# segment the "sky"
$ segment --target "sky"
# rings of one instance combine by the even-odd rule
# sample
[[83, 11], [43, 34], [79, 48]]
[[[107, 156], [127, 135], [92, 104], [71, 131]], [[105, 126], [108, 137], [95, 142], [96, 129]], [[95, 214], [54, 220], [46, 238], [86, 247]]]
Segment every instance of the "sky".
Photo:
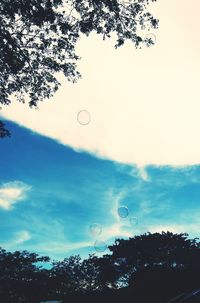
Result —
[[[93, 34], [88, 38], [83, 37], [77, 47], [77, 52], [82, 58], [77, 66], [83, 77], [77, 84], [70, 84], [61, 76], [62, 86], [52, 99], [45, 101], [38, 106], [38, 110], [30, 109], [26, 105], [15, 102], [9, 106], [2, 108], [1, 114], [12, 134], [12, 138], [0, 140], [0, 245], [8, 250], [25, 249], [57, 259], [61, 259], [72, 254], [79, 254], [85, 258], [90, 252], [99, 254], [100, 246], [112, 244], [116, 237], [126, 238], [149, 231], [154, 232], [159, 231], [188, 232], [191, 237], [198, 237], [200, 228], [200, 208], [199, 204], [200, 188], [200, 145], [199, 138], [200, 122], [199, 118], [200, 40], [197, 29], [200, 25], [200, 4], [198, 0], [191, 0], [189, 5], [187, 0], [161, 0], [153, 4], [151, 10], [160, 21], [159, 29], [153, 32], [156, 36], [156, 46], [136, 50], [130, 42], [116, 51], [114, 47], [115, 39], [105, 40]], [[127, 207], [129, 215], [125, 218], [121, 218], [118, 213], [118, 208], [123, 205]], [[100, 234], [91, 234], [91, 226], [98, 223], [102, 230]]]

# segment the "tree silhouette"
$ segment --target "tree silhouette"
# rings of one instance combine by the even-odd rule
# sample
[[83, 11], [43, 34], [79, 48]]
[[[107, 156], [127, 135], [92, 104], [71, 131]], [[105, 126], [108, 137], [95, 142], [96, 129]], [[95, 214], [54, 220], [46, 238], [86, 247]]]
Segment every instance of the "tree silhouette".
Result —
[[26, 251], [21, 252], [17, 251], [13, 253], [7, 252], [3, 249], [0, 249], [0, 294], [1, 302], [9, 303], [24, 302], [32, 302], [28, 300], [30, 295], [34, 298], [34, 296], [38, 297], [39, 290], [36, 291], [34, 288], [39, 274], [41, 277], [42, 271], [37, 265], [38, 262], [46, 262], [50, 260], [48, 257], [40, 257], [34, 253], [30, 253]]
[[189, 239], [187, 234], [174, 234], [170, 232], [153, 233], [149, 233], [126, 240], [122, 239], [117, 239], [114, 245], [110, 246], [109, 248], [112, 253], [110, 258], [114, 264], [116, 259], [125, 258], [126, 262], [125, 272], [118, 272], [118, 279], [124, 281], [124, 285], [128, 285], [131, 296], [135, 296], [140, 303], [149, 301], [152, 302], [162, 302], [179, 293], [192, 290], [199, 287], [200, 271], [200, 245], [197, 239]]
[[[130, 1], [116, 0], [4, 0], [0, 0], [0, 103], [4, 105], [10, 104], [11, 100], [11, 95], [15, 96], [20, 102], [25, 102], [25, 96], [27, 97], [30, 106], [37, 106], [38, 102], [53, 95], [58, 89], [60, 84], [57, 78], [57, 73], [63, 73], [68, 80], [75, 83], [80, 77], [80, 75], [76, 68], [76, 62], [79, 58], [75, 52], [76, 43], [82, 34], [88, 35], [93, 31], [102, 35], [104, 39], [114, 33], [117, 35], [116, 47], [123, 45], [126, 40], [131, 40], [137, 47], [144, 43], [148, 46], [154, 43], [151, 38], [143, 38], [136, 33], [139, 28], [145, 29], [156, 28], [158, 25], [158, 20], [153, 17], [146, 9], [150, 1], [154, 2], [155, 0], [134, 0]], [[8, 135], [1, 123], [1, 137]]]
[[149, 233], [131, 238], [128, 239], [130, 240], [118, 239], [115, 240], [115, 244], [109, 247], [113, 258], [125, 257], [131, 265], [132, 264], [137, 269], [144, 267], [148, 265], [163, 265], [169, 267], [180, 267], [188, 265], [195, 264], [197, 258], [199, 258], [200, 249], [199, 242], [196, 241], [199, 239], [188, 239], [188, 234], [184, 233], [178, 234], [174, 234], [171, 232], [163, 232], [161, 233]]
[[10, 137], [8, 136], [10, 136], [10, 132], [6, 129], [4, 124], [1, 120], [0, 123], [0, 138]]
[[174, 234], [170, 232], [164, 232], [160, 233], [149, 233], [131, 238], [129, 240], [121, 239], [116, 239], [115, 244], [108, 247], [113, 254], [108, 258], [112, 259], [113, 264], [116, 259], [124, 258], [126, 261], [126, 273], [134, 274], [134, 273], [148, 266], [150, 267], [155, 266], [161, 266], [167, 268], [196, 268], [199, 260], [200, 260], [200, 245], [196, 238], [194, 239], [189, 239], [187, 234], [182, 233], [180, 234]]
[[53, 286], [55, 292], [64, 295], [82, 291], [83, 293], [86, 289], [88, 285], [89, 288], [89, 279], [92, 279], [92, 273], [91, 271], [91, 276], [86, 273], [89, 271], [88, 265], [85, 266], [82, 261], [80, 257], [80, 256], [75, 255], [77, 256], [72, 256], [68, 258], [66, 258], [62, 261], [57, 262], [53, 262], [53, 266], [51, 270], [50, 276], [53, 283], [52, 284], [52, 288]]
[[36, 254], [25, 251], [7, 252], [1, 248], [0, 253], [0, 301], [6, 303], [22, 302], [23, 303], [37, 303], [41, 301], [52, 300], [59, 300], [70, 303], [89, 302], [87, 303], [99, 302], [120, 303], [127, 302], [144, 303], [148, 302], [161, 303], [165, 303], [175, 297], [187, 298], [187, 294], [191, 292], [188, 296], [191, 300], [199, 300], [198, 296], [193, 295], [200, 286], [200, 243], [195, 239], [189, 239], [187, 234], [174, 234], [169, 232], [153, 233], [149, 233], [126, 240], [122, 239], [117, 239], [114, 244], [109, 247], [111, 253], [100, 257], [91, 254], [87, 259], [82, 260], [79, 255], [67, 257], [62, 261], [53, 261], [51, 269], [46, 269], [40, 266], [37, 266], [38, 262], [46, 262], [51, 260], [47, 257], [40, 257]]

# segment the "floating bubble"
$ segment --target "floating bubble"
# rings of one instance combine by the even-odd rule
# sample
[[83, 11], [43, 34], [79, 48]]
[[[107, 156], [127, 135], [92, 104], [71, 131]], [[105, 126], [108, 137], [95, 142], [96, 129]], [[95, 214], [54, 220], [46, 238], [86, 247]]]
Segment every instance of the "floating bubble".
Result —
[[134, 226], [138, 224], [138, 218], [136, 217], [132, 217], [129, 219], [131, 226]]
[[97, 223], [94, 223], [90, 225], [90, 232], [92, 236], [97, 236], [101, 234], [102, 230], [102, 226], [101, 225]]
[[122, 272], [126, 271], [127, 267], [127, 263], [126, 258], [117, 258], [114, 262], [113, 264], [116, 271], [121, 272]]
[[98, 240], [94, 243], [94, 247], [97, 252], [104, 252], [107, 248], [107, 246], [105, 242], [103, 241], [98, 241]]
[[156, 40], [156, 38], [155, 34], [151, 33], [147, 33], [149, 34], [146, 34], [145, 39], [147, 43], [149, 46], [155, 44]]
[[77, 121], [82, 125], [87, 125], [89, 124], [91, 120], [90, 113], [86, 110], [82, 110], [78, 112], [77, 117]]
[[129, 210], [128, 212], [128, 207], [124, 205], [123, 205], [119, 207], [118, 210], [118, 215], [122, 218], [126, 218], [128, 216]]

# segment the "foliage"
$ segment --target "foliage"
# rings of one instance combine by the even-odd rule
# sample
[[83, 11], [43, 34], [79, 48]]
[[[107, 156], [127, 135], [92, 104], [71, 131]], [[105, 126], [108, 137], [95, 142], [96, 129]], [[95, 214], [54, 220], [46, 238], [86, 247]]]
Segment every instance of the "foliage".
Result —
[[[63, 73], [68, 80], [75, 83], [80, 77], [80, 73], [76, 70], [76, 62], [79, 58], [75, 52], [76, 43], [82, 34], [88, 35], [93, 31], [102, 35], [104, 39], [114, 33], [117, 35], [116, 47], [123, 45], [126, 40], [131, 40], [137, 47], [146, 42], [148, 46], [154, 42], [150, 39], [144, 39], [136, 33], [139, 28], [145, 29], [157, 28], [158, 22], [146, 9], [148, 4], [157, 0], [134, 0], [125, 2], [121, 0], [14, 0], [0, 0], [0, 103], [4, 105], [10, 104], [12, 95], [16, 97], [20, 102], [25, 102], [25, 96], [28, 98], [29, 106], [37, 106], [38, 102], [50, 97], [58, 90], [60, 84], [57, 78], [57, 73]], [[1, 131], [2, 137], [9, 134], [5, 131]]]
[[94, 290], [98, 287], [96, 281], [97, 273], [96, 268], [94, 264], [95, 257], [91, 255], [87, 260], [81, 260], [80, 256], [76, 256], [72, 256], [68, 258], [66, 258], [62, 261], [58, 261], [53, 262], [53, 266], [50, 273], [50, 277], [53, 283], [52, 284], [54, 291], [59, 292], [65, 295], [71, 293], [79, 292], [82, 291], [82, 292]]
[[200, 244], [197, 239], [189, 239], [187, 234], [174, 234], [170, 232], [153, 233], [149, 233], [126, 240], [122, 239], [117, 239], [113, 245], [109, 247], [111, 253], [100, 257], [91, 254], [87, 259], [82, 260], [79, 255], [67, 257], [62, 261], [53, 261], [51, 269], [47, 269], [37, 266], [38, 262], [48, 262], [51, 260], [47, 257], [40, 257], [36, 254], [25, 251], [7, 252], [1, 248], [0, 253], [0, 298], [2, 302], [7, 302], [11, 303], [18, 302], [31, 302], [33, 303], [48, 300], [61, 300], [69, 302], [80, 302], [85, 301], [89, 302], [107, 300], [112, 297], [113, 302], [122, 302], [129, 297], [135, 298], [135, 302], [144, 303], [148, 299], [153, 302], [162, 302], [182, 292], [188, 292], [199, 287], [200, 271]]
[[10, 132], [6, 129], [4, 124], [1, 120], [0, 123], [0, 138], [10, 137], [8, 136], [10, 136]]
[[155, 233], [153, 234], [149, 233], [131, 238], [128, 240], [120, 239], [116, 239], [115, 244], [109, 247], [112, 254], [110, 258], [114, 261], [117, 258], [125, 258], [127, 263], [126, 272], [126, 276], [123, 271], [122, 275], [126, 277], [127, 280], [134, 279], [134, 273], [139, 271], [147, 267], [162, 266], [162, 268], [197, 268], [200, 258], [200, 243], [195, 239], [188, 239], [188, 235], [183, 233], [179, 234], [174, 234], [170, 232], [164, 232], [160, 233]]
[[40, 257], [34, 253], [30, 253], [26, 251], [15, 251], [14, 253], [8, 252], [7, 253], [4, 249], [0, 249], [0, 296], [1, 302], [8, 302], [12, 303], [21, 302], [29, 302], [28, 299], [31, 290], [32, 296], [34, 296], [34, 286], [38, 280], [42, 276], [43, 270], [39, 267], [37, 265], [38, 262], [45, 262], [49, 261], [49, 257]]

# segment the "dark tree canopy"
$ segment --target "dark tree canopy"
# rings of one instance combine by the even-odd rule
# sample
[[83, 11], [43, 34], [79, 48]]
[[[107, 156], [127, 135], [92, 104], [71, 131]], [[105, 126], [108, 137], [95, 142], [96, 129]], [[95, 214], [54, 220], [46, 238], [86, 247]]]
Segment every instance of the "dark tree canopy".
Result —
[[200, 245], [197, 239], [188, 239], [188, 234], [174, 234], [170, 232], [164, 232], [160, 233], [153, 233], [155, 234], [148, 233], [140, 236], [136, 236], [128, 240], [120, 239], [115, 240], [115, 244], [109, 247], [110, 251], [112, 251], [112, 255], [113, 259], [123, 257], [127, 258], [128, 262], [133, 264], [137, 268], [141, 267], [148, 265], [158, 265], [160, 264], [169, 267], [178, 267], [187, 266], [191, 266], [193, 263], [196, 264], [196, 260], [200, 257]]
[[39, 267], [37, 265], [38, 262], [45, 262], [49, 261], [49, 257], [40, 257], [34, 253], [30, 253], [26, 251], [15, 251], [14, 253], [8, 252], [3, 249], [0, 249], [0, 301], [5, 303], [10, 302], [28, 302], [27, 297], [34, 296], [35, 284], [40, 284], [35, 282], [39, 280], [41, 284], [41, 278], [43, 274], [43, 270]]
[[170, 232], [163, 232], [161, 233], [153, 233], [155, 234], [148, 233], [140, 236], [136, 236], [133, 238], [129, 238], [129, 240], [120, 239], [116, 239], [115, 244], [109, 247], [109, 248], [112, 253], [109, 257], [112, 261], [114, 263], [116, 259], [122, 259], [122, 258], [126, 260], [126, 264], [124, 272], [118, 274], [119, 279], [122, 275], [128, 284], [134, 281], [134, 273], [146, 269], [144, 268], [160, 267], [170, 269], [189, 269], [197, 268], [200, 270], [199, 259], [200, 261], [200, 244], [197, 240], [199, 239], [189, 239], [187, 234], [174, 234]]
[[[80, 73], [76, 70], [76, 62], [79, 58], [75, 51], [76, 43], [83, 33], [88, 35], [93, 31], [102, 35], [104, 39], [115, 32], [117, 38], [116, 47], [123, 45], [126, 40], [132, 41], [137, 48], [144, 43], [148, 46], [154, 43], [151, 38], [143, 38], [137, 33], [138, 29], [146, 29], [157, 28], [158, 24], [158, 20], [151, 15], [147, 10], [147, 5], [157, 0], [133, 0], [129, 1], [117, 0], [8, 0], [0, 0], [0, 103], [7, 106], [11, 101], [11, 95], [15, 96], [20, 102], [25, 102], [26, 95], [30, 106], [37, 106], [38, 101], [40, 101], [51, 96], [57, 91], [60, 84], [56, 77], [57, 73], [63, 73], [68, 80], [75, 83], [80, 77]], [[1, 138], [9, 134], [0, 127]]]
[[10, 136], [10, 132], [6, 129], [4, 124], [1, 120], [0, 122], [0, 138], [2, 138]]
[[[174, 234], [169, 232], [165, 233], [146, 234], [125, 240], [121, 239], [116, 240], [115, 244], [109, 247], [111, 253], [100, 257], [91, 254], [87, 259], [82, 260], [79, 256], [73, 256], [66, 258], [62, 261], [53, 261], [50, 269], [37, 266], [38, 262], [49, 262], [49, 257], [40, 257], [36, 254], [25, 251], [20, 252], [18, 251], [11, 253], [0, 248], [0, 301], [6, 303], [36, 303], [48, 300], [61, 300], [68, 303], [90, 302], [133, 303], [144, 303], [148, 302], [161, 303], [165, 303], [173, 297], [182, 295], [200, 288], [200, 243], [195, 239], [189, 239], [187, 234]], [[196, 301], [189, 301], [190, 303], [199, 302], [199, 295]]]

